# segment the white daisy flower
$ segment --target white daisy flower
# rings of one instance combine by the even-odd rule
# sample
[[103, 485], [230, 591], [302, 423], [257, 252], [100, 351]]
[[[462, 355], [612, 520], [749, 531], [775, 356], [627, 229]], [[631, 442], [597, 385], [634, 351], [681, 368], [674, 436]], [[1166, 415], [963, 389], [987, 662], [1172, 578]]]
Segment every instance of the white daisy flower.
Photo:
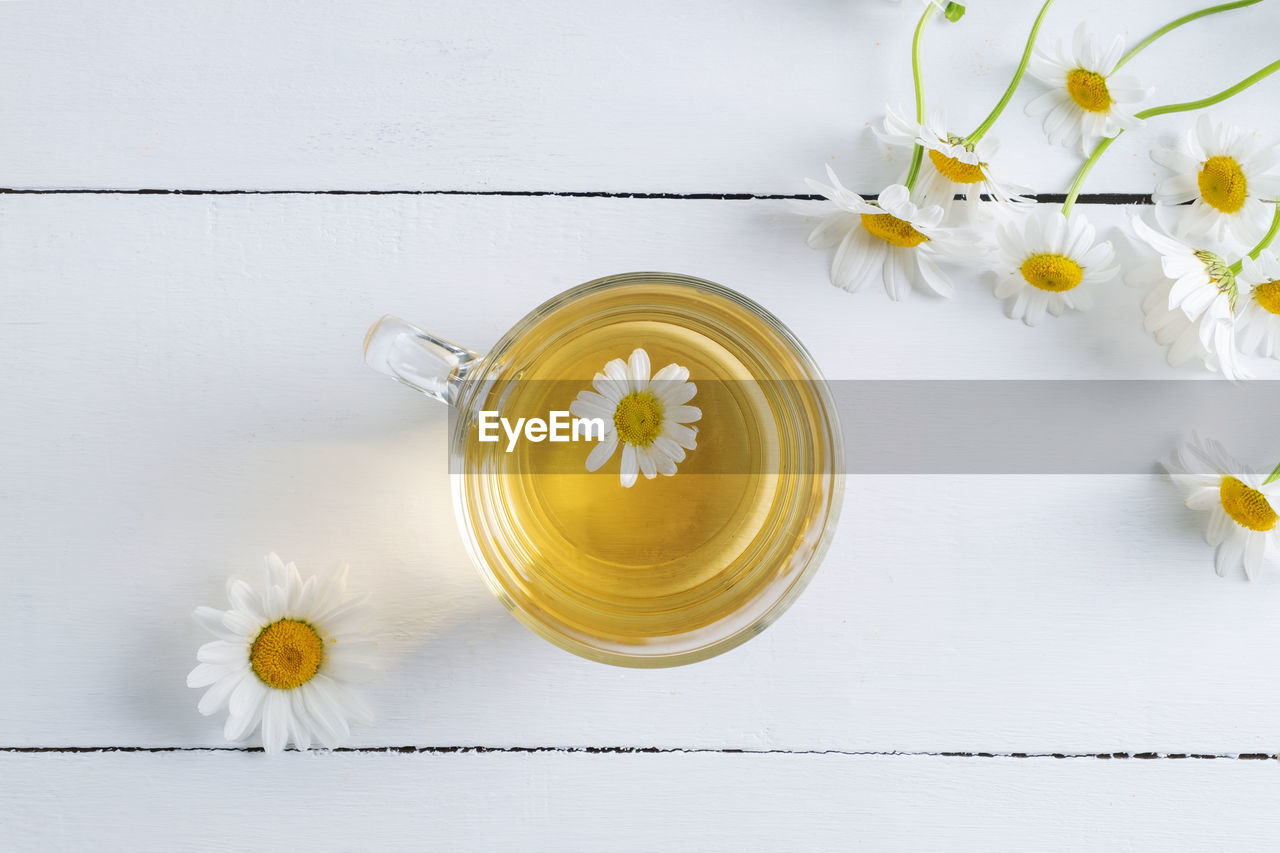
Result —
[[993, 292], [997, 299], [1010, 300], [1009, 315], [1012, 319], [1021, 319], [1028, 325], [1036, 325], [1047, 312], [1058, 317], [1067, 310], [1088, 310], [1093, 304], [1093, 289], [1115, 277], [1118, 271], [1112, 246], [1108, 241], [1095, 244], [1096, 231], [1082, 214], [1073, 211], [1068, 218], [1055, 207], [1039, 207], [1026, 217], [997, 227], [997, 250], [994, 271], [998, 277]]
[[957, 195], [961, 196], [966, 222], [972, 222], [983, 193], [996, 202], [1007, 204], [1024, 203], [1033, 201], [1022, 196], [1027, 188], [996, 180], [992, 174], [990, 162], [999, 150], [999, 142], [993, 137], [984, 137], [975, 144], [964, 144], [961, 138], [948, 132], [945, 114], [940, 111], [931, 112], [924, 125], [917, 124], [887, 105], [882, 131], [876, 129], [876, 135], [886, 144], [897, 147], [911, 147], [918, 143], [926, 149], [914, 195], [922, 206], [936, 204], [942, 207], [945, 214], [950, 214]]
[[198, 607], [193, 615], [197, 623], [218, 638], [201, 646], [196, 655], [200, 662], [186, 678], [189, 688], [208, 688], [197, 707], [204, 716], [230, 709], [223, 733], [229, 741], [245, 740], [261, 723], [263, 746], [267, 752], [280, 752], [289, 741], [302, 750], [308, 749], [314, 739], [332, 749], [349, 735], [349, 719], [370, 722], [373, 717], [362, 699], [350, 687], [351, 682], [369, 680], [377, 674], [374, 658], [376, 644], [365, 620], [363, 599], [351, 599], [346, 592], [346, 567], [328, 579], [309, 577], [304, 583], [294, 563], [284, 564], [274, 552], [266, 558], [266, 585], [261, 593], [242, 580], [230, 579], [227, 588], [230, 610]]
[[881, 279], [890, 298], [901, 301], [916, 286], [946, 297], [954, 295], [954, 286], [938, 264], [943, 256], [959, 255], [966, 251], [957, 230], [939, 227], [944, 214], [940, 205], [919, 207], [910, 200], [910, 193], [904, 185], [892, 185], [881, 193], [877, 202], [869, 202], [842, 186], [829, 165], [827, 171], [832, 187], [809, 179], [808, 184], [836, 206], [811, 232], [807, 242], [812, 249], [837, 246], [829, 274], [834, 285], [853, 292], [869, 281]]
[[1240, 311], [1241, 326], [1238, 335], [1241, 350], [1248, 353], [1255, 353], [1272, 358], [1280, 358], [1280, 259], [1270, 251], [1263, 251], [1256, 260], [1247, 256], [1242, 259], [1243, 271], [1235, 278], [1240, 293], [1248, 292], [1248, 296], [1243, 299], [1243, 307]]
[[1153, 201], [1163, 205], [1180, 205], [1193, 202], [1181, 212], [1175, 232], [1180, 239], [1192, 235], [1197, 239], [1251, 245], [1261, 236], [1271, 218], [1273, 208], [1270, 203], [1280, 196], [1280, 147], [1265, 145], [1260, 134], [1212, 122], [1208, 114], [1202, 114], [1177, 149], [1159, 149], [1152, 152], [1152, 160], [1174, 171], [1174, 175], [1160, 182], [1153, 193]]
[[1081, 23], [1075, 31], [1071, 46], [1060, 42], [1056, 56], [1037, 48], [1027, 68], [1030, 74], [1053, 89], [1027, 103], [1026, 112], [1031, 116], [1045, 115], [1043, 128], [1051, 143], [1069, 147], [1078, 145], [1083, 153], [1095, 139], [1116, 136], [1121, 130], [1132, 129], [1140, 125], [1133, 106], [1151, 95], [1154, 90], [1145, 87], [1133, 76], [1112, 74], [1124, 51], [1124, 38], [1117, 36], [1104, 52], [1100, 42], [1089, 36], [1085, 23]]
[[1235, 305], [1237, 298], [1237, 282], [1227, 263], [1219, 256], [1207, 250], [1198, 250], [1151, 228], [1139, 217], [1134, 217], [1132, 224], [1137, 235], [1160, 254], [1159, 261], [1133, 270], [1125, 277], [1128, 284], [1148, 289], [1142, 304], [1145, 328], [1161, 346], [1168, 346], [1167, 362], [1175, 367], [1193, 359], [1200, 359], [1208, 369], [1221, 372], [1224, 377], [1233, 380], [1250, 377], [1237, 358]]
[[1164, 466], [1191, 509], [1211, 513], [1204, 536], [1207, 543], [1216, 547], [1215, 568], [1219, 576], [1243, 563], [1248, 579], [1254, 580], [1265, 566], [1274, 563], [1276, 546], [1280, 545], [1279, 517], [1274, 507], [1280, 494], [1280, 481], [1264, 485], [1262, 477], [1245, 471], [1243, 465], [1229, 456], [1218, 442], [1207, 440], [1201, 442], [1194, 440], [1182, 446]]
[[620, 468], [621, 485], [628, 488], [635, 484], [640, 472], [649, 480], [659, 475], [672, 476], [689, 451], [696, 449], [697, 428], [687, 424], [701, 420], [701, 409], [686, 404], [696, 395], [696, 386], [688, 380], [691, 372], [683, 366], [669, 363], [650, 378], [650, 359], [645, 349], [636, 348], [626, 362], [613, 358], [593, 380], [594, 391], [581, 391], [570, 406], [570, 413], [579, 418], [599, 418], [605, 423], [604, 439], [587, 455], [587, 471], [595, 471], [611, 458], [621, 442], [623, 446]]

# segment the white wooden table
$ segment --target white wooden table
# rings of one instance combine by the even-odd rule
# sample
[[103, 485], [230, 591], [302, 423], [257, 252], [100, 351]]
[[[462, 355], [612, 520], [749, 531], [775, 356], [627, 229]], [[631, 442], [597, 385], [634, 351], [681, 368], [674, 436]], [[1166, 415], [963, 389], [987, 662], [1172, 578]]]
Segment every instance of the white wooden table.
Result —
[[[373, 374], [360, 361], [361, 336], [372, 319], [392, 311], [480, 351], [543, 298], [593, 277], [636, 269], [678, 270], [730, 285], [779, 314], [833, 378], [1174, 378], [1140, 327], [1136, 293], [1117, 284], [1093, 313], [1028, 327], [1008, 321], [976, 275], [951, 302], [836, 291], [791, 199], [830, 162], [852, 188], [872, 194], [902, 175], [867, 130], [887, 102], [910, 103], [908, 45], [914, 14], [882, 0], [599, 3], [398, 0], [379, 3], [0, 3], [0, 324], [4, 426], [0, 434], [0, 850], [467, 849], [606, 850], [1275, 849], [1280, 789], [1280, 576], [1216, 578], [1192, 517], [1157, 476], [851, 476], [838, 536], [808, 592], [764, 635], [718, 659], [668, 671], [626, 671], [580, 660], [534, 637], [489, 595], [464, 554], [447, 496], [446, 411]], [[270, 549], [315, 570], [349, 561], [356, 587], [374, 592], [391, 666], [369, 695], [379, 717], [340, 752], [269, 756], [226, 744], [183, 681], [202, 638], [188, 616], [196, 604], [220, 604], [227, 574], [253, 574]], [[1008, 79], [1035, 9], [1019, 0], [974, 0], [963, 22], [929, 32], [925, 65], [930, 96], [969, 126], [983, 117]], [[1157, 104], [1207, 95], [1273, 59], [1280, 4], [1274, 2], [1177, 31], [1131, 66], [1160, 85]], [[1021, 107], [1038, 89], [1029, 81], [998, 126], [1010, 176], [1043, 193], [1062, 192], [1079, 158], [1048, 145]], [[1191, 123], [1172, 116], [1116, 143], [1086, 192], [1149, 194], [1159, 171], [1146, 154]], [[1196, 3], [1062, 2], [1047, 19], [1045, 38], [1064, 38], [1082, 17], [1134, 39]], [[1280, 78], [1219, 108], [1221, 118], [1280, 134]], [[1081, 207], [1114, 240], [1133, 208], [1096, 202]]]

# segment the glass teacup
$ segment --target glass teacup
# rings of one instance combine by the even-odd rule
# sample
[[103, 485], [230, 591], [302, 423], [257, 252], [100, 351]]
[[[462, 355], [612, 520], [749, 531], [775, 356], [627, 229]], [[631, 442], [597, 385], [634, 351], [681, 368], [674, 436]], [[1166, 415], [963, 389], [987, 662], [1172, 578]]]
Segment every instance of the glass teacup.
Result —
[[369, 329], [364, 359], [377, 370], [454, 407], [450, 463], [455, 510], [466, 548], [493, 593], [525, 624], [548, 640], [583, 657], [616, 665], [653, 668], [694, 662], [721, 653], [760, 633], [794, 601], [817, 567], [834, 530], [843, 494], [843, 445], [837, 414], [825, 381], [808, 353], [775, 316], [741, 295], [706, 280], [668, 273], [627, 273], [585, 283], [548, 300], [516, 325], [483, 357], [387, 316]]

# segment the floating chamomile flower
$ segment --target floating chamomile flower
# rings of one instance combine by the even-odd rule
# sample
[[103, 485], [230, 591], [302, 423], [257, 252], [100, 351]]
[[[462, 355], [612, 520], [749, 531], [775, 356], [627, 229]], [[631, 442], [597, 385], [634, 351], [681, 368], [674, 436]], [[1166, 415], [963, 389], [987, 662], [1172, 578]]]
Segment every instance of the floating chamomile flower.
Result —
[[998, 299], [1010, 299], [1009, 316], [1013, 319], [1021, 319], [1028, 325], [1036, 325], [1047, 312], [1058, 317], [1067, 310], [1089, 310], [1093, 301], [1093, 288], [1115, 277], [1118, 272], [1111, 243], [1104, 241], [1095, 245], [1096, 231], [1084, 216], [1075, 212], [1066, 217], [1055, 207], [1040, 207], [1024, 218], [997, 227], [996, 282], [993, 292]]
[[1168, 346], [1167, 360], [1170, 365], [1177, 366], [1193, 359], [1200, 359], [1208, 369], [1220, 372], [1227, 380], [1250, 378], [1237, 358], [1235, 309], [1237, 300], [1237, 285], [1234, 273], [1221, 257], [1207, 250], [1198, 250], [1151, 228], [1138, 216], [1131, 222], [1137, 235], [1160, 254], [1159, 261], [1133, 270], [1125, 277], [1128, 284], [1148, 289], [1142, 304], [1145, 328], [1161, 346]]
[[974, 145], [948, 132], [945, 115], [939, 111], [932, 112], [924, 125], [918, 125], [887, 105], [882, 131], [876, 130], [877, 136], [888, 145], [910, 147], [918, 143], [925, 148], [919, 180], [914, 193], [921, 207], [936, 204], [943, 208], [945, 214], [950, 214], [958, 195], [968, 223], [972, 222], [983, 193], [996, 202], [1007, 204], [1024, 203], [1032, 201], [1020, 195], [1027, 189], [999, 181], [993, 177], [990, 163], [999, 149], [999, 142], [993, 137], [984, 137]]
[[620, 484], [629, 488], [635, 484], [639, 473], [651, 480], [658, 475], [673, 476], [688, 452], [696, 449], [697, 428], [687, 425], [701, 419], [701, 409], [686, 404], [696, 395], [696, 386], [688, 380], [691, 372], [683, 366], [669, 363], [650, 378], [650, 359], [645, 349], [636, 348], [626, 362], [613, 358], [593, 380], [594, 391], [581, 391], [569, 407], [575, 417], [601, 420], [605, 423], [604, 438], [587, 456], [587, 471], [595, 471], [613, 456], [620, 442], [623, 446], [620, 469]]
[[1115, 136], [1122, 130], [1135, 128], [1141, 124], [1131, 105], [1139, 103], [1153, 92], [1131, 76], [1112, 74], [1124, 51], [1124, 41], [1118, 35], [1104, 52], [1098, 41], [1089, 36], [1085, 24], [1081, 23], [1075, 31], [1071, 46], [1061, 43], [1056, 57], [1037, 49], [1028, 68], [1030, 74], [1053, 88], [1028, 103], [1025, 111], [1030, 115], [1045, 115], [1043, 128], [1051, 143], [1069, 147], [1078, 145], [1083, 153], [1095, 139]]
[[198, 664], [186, 678], [189, 688], [208, 687], [197, 707], [204, 716], [229, 708], [224, 734], [228, 740], [244, 740], [261, 724], [263, 746], [267, 752], [280, 752], [288, 742], [305, 751], [314, 739], [333, 749], [349, 734], [349, 719], [367, 722], [373, 718], [363, 700], [349, 687], [352, 682], [369, 680], [378, 674], [374, 658], [376, 645], [365, 620], [363, 599], [352, 599], [346, 593], [346, 567], [328, 580], [310, 576], [304, 583], [294, 563], [284, 564], [274, 552], [267, 557], [266, 588], [260, 593], [241, 580], [231, 578], [226, 589], [231, 607], [226, 611], [200, 606], [193, 614], [195, 621], [217, 638], [197, 650]]
[[1175, 233], [1180, 239], [1191, 235], [1198, 239], [1249, 244], [1262, 234], [1272, 214], [1272, 206], [1267, 202], [1280, 196], [1280, 148], [1264, 144], [1259, 134], [1212, 122], [1207, 114], [1202, 114], [1177, 149], [1159, 149], [1151, 153], [1152, 159], [1176, 173], [1157, 185], [1152, 199], [1159, 205], [1177, 205], [1192, 202], [1180, 215]]
[[882, 280], [890, 298], [901, 301], [915, 285], [947, 297], [954, 295], [954, 286], [939, 265], [940, 258], [965, 251], [955, 230], [939, 227], [944, 214], [940, 206], [919, 207], [910, 200], [910, 193], [904, 185], [892, 185], [881, 193], [877, 202], [869, 202], [843, 186], [828, 165], [827, 170], [832, 187], [809, 179], [808, 184], [836, 206], [810, 233], [807, 244], [813, 248], [836, 247], [829, 274], [834, 285], [853, 292], [869, 281]]
[[[1263, 251], [1256, 260], [1246, 255], [1242, 260], [1242, 273], [1235, 278], [1244, 305], [1240, 310], [1241, 326], [1238, 337], [1241, 350], [1272, 358], [1280, 358], [1280, 259], [1270, 251]], [[1242, 296], [1247, 289], [1248, 296]]]
[[1180, 448], [1165, 467], [1189, 508], [1211, 513], [1204, 536], [1207, 543], [1216, 547], [1215, 568], [1219, 576], [1243, 563], [1248, 579], [1255, 579], [1263, 567], [1274, 559], [1275, 548], [1280, 545], [1279, 517], [1274, 507], [1280, 494], [1280, 482], [1264, 484], [1262, 478], [1244, 470], [1244, 466], [1229, 456], [1218, 442], [1207, 440], [1201, 442], [1193, 440]]

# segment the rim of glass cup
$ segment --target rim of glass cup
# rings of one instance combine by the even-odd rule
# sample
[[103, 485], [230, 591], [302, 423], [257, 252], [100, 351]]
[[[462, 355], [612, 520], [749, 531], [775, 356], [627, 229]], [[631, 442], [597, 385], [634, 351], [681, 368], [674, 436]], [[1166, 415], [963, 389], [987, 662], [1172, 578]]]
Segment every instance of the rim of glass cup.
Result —
[[[844, 444], [838, 413], [824, 376], [809, 352], [782, 321], [755, 301], [715, 282], [683, 274], [660, 272], [632, 272], [604, 276], [570, 288], [538, 305], [513, 326], [468, 369], [455, 405], [458, 412], [450, 441], [451, 485], [455, 518], [470, 558], [493, 595], [524, 625], [551, 643], [579, 656], [602, 663], [633, 668], [664, 668], [702, 661], [731, 650], [765, 630], [785, 612], [807, 586], [825, 556], [836, 529], [844, 497]], [[483, 553], [465, 506], [463, 455], [468, 420], [466, 416], [479, 390], [487, 386], [486, 376], [515, 341], [550, 314], [585, 295], [631, 283], [660, 283], [684, 286], [731, 301], [757, 316], [789, 347], [810, 378], [830, 425], [831, 484], [829, 500], [820, 536], [803, 568], [792, 576], [784, 589], [755, 619], [723, 636], [691, 648], [656, 652], [626, 652], [585, 642], [533, 616], [511, 597]], [[753, 602], [767, 597], [773, 585], [767, 586]]]

